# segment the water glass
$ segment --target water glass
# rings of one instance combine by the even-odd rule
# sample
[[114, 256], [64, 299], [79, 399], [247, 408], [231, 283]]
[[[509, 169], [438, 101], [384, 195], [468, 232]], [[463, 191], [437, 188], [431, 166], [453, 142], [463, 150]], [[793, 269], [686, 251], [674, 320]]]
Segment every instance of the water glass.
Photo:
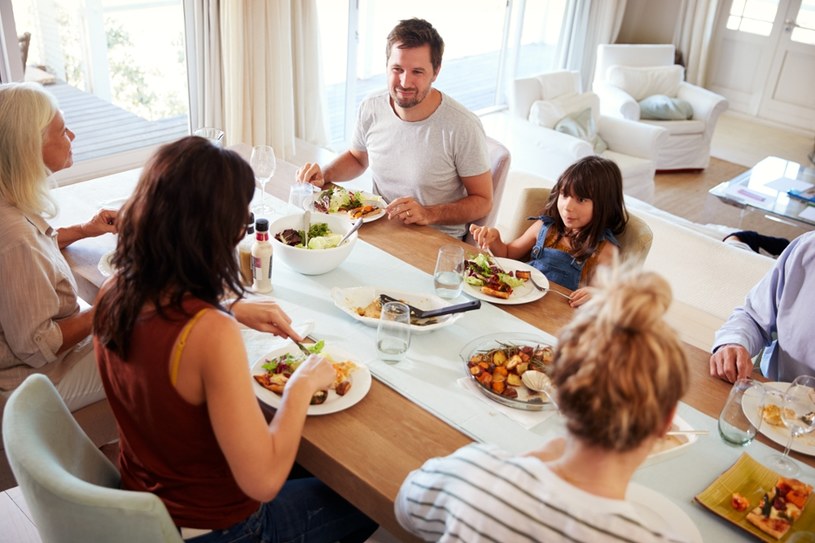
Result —
[[291, 185], [290, 190], [288, 204], [293, 206], [298, 210], [309, 209], [314, 197], [315, 187], [309, 183], [303, 183], [299, 182]]
[[410, 344], [411, 328], [409, 307], [401, 302], [385, 302], [382, 307], [377, 333], [377, 349], [381, 359], [390, 362], [397, 362], [404, 359]]
[[194, 135], [208, 139], [214, 145], [221, 147], [223, 146], [223, 139], [225, 134], [223, 130], [217, 128], [209, 127], [204, 127], [198, 129], [194, 131]]
[[458, 245], [445, 245], [439, 248], [434, 275], [434, 286], [436, 294], [441, 297], [450, 299], [458, 297], [461, 293], [463, 284], [464, 270], [464, 251], [462, 247]]
[[[749, 378], [743, 378], [736, 381], [733, 385], [718, 420], [718, 428], [721, 438], [726, 442], [733, 445], [744, 446], [752, 442], [762, 421], [762, 408], [764, 401], [765, 389], [761, 383]], [[753, 424], [750, 419], [758, 421], [758, 426]], [[752, 416], [748, 418], [746, 411], [750, 411]]]

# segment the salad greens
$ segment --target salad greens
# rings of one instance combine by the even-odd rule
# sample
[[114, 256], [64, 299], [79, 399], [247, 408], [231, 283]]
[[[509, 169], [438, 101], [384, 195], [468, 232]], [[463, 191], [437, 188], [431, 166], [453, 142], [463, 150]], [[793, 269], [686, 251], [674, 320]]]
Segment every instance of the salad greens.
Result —
[[465, 281], [472, 286], [483, 286], [493, 284], [497, 281], [508, 285], [513, 288], [523, 285], [524, 281], [512, 275], [500, 272], [486, 253], [479, 253], [474, 257], [465, 261]]
[[[269, 373], [277, 373], [278, 368], [285, 369], [293, 372], [305, 359], [304, 355], [300, 354], [285, 353], [284, 355], [269, 359], [261, 367]], [[324, 340], [320, 340], [312, 345], [303, 345], [307, 350], [313, 354], [317, 354], [321, 353], [325, 345]]]

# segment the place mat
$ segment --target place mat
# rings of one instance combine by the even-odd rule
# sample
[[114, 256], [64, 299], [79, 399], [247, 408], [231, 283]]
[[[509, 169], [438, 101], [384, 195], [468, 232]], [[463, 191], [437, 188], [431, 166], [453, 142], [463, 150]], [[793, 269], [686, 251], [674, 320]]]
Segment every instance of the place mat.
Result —
[[469, 377], [462, 377], [455, 382], [459, 387], [469, 391], [474, 395], [484, 402], [489, 405], [491, 409], [504, 415], [523, 427], [525, 430], [529, 430], [553, 416], [557, 411], [553, 409], [547, 409], [540, 411], [532, 411], [517, 409], [502, 405], [492, 400], [486, 396], [478, 389], [478, 385]]

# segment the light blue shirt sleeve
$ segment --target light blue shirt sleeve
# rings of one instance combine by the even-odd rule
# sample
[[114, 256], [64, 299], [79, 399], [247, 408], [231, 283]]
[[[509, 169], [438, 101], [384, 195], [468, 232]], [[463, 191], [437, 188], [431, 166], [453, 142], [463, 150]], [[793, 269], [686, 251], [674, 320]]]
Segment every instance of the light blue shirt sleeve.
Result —
[[810, 232], [795, 239], [780, 256], [775, 265], [748, 294], [742, 307], [737, 308], [715, 335], [713, 350], [727, 344], [743, 345], [753, 357], [764, 347], [769, 347], [762, 360], [761, 370], [771, 380], [790, 381], [800, 374], [815, 374], [815, 336], [811, 330], [815, 319], [815, 232]]

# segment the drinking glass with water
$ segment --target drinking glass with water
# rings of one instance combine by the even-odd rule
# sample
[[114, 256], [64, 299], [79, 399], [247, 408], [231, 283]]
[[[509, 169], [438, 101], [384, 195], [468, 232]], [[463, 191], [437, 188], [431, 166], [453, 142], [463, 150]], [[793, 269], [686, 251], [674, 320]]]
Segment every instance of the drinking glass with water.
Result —
[[[719, 433], [723, 440], [730, 444], [740, 446], [748, 445], [754, 438], [758, 430], [757, 425], [753, 423], [753, 419], [760, 424], [762, 417], [761, 410], [764, 403], [765, 390], [761, 383], [752, 379], [746, 378], [735, 381], [719, 417], [718, 424]], [[752, 416], [747, 416], [748, 410]]]
[[434, 286], [436, 294], [441, 297], [451, 299], [458, 297], [462, 291], [464, 272], [464, 251], [462, 247], [458, 245], [445, 245], [439, 248], [434, 275]]
[[407, 305], [401, 302], [388, 302], [383, 303], [377, 333], [377, 350], [382, 360], [396, 362], [403, 360], [409, 347], [411, 334], [410, 311]]

